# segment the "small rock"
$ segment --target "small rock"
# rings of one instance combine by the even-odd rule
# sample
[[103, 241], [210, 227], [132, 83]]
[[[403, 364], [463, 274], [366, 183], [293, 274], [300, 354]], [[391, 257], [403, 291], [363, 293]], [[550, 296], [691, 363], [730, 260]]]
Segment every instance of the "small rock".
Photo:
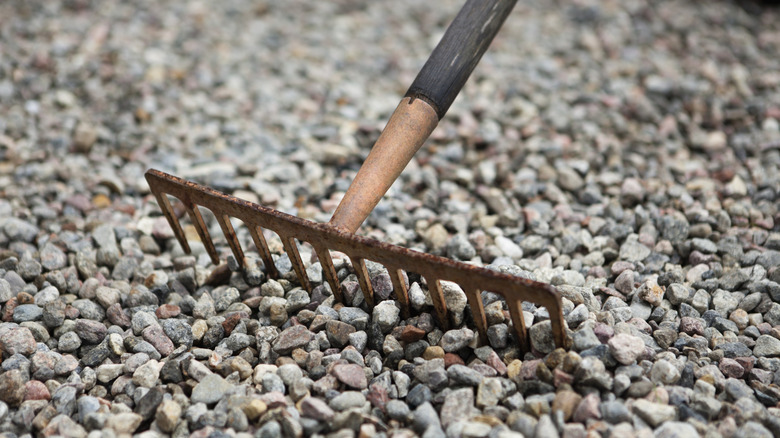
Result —
[[761, 335], [756, 341], [756, 343], [753, 349], [753, 354], [758, 357], [775, 357], [780, 356], [780, 340], [777, 339], [769, 335]]
[[30, 330], [25, 327], [16, 327], [8, 330], [0, 336], [0, 350], [5, 353], [10, 355], [19, 354], [27, 356], [35, 352], [36, 346], [36, 342]]
[[689, 423], [676, 421], [670, 421], [662, 424], [659, 428], [654, 431], [654, 438], [678, 438], [697, 437], [699, 434], [694, 426]]
[[645, 345], [641, 338], [622, 333], [611, 338], [608, 342], [610, 352], [617, 361], [625, 365], [628, 365], [634, 362], [644, 351]]
[[329, 402], [329, 406], [337, 411], [344, 411], [351, 408], [359, 408], [364, 406], [366, 402], [366, 398], [362, 393], [355, 391], [345, 391], [331, 399]]
[[337, 364], [331, 372], [337, 379], [351, 388], [360, 389], [365, 389], [368, 385], [363, 367], [355, 364]]
[[468, 328], [465, 327], [457, 330], [450, 330], [444, 333], [438, 345], [447, 353], [456, 352], [465, 347], [471, 342], [474, 336], [474, 332]]
[[299, 402], [299, 404], [302, 416], [314, 419], [314, 420], [328, 422], [332, 420], [335, 414], [332, 408], [325, 402], [315, 397], [306, 397]]
[[131, 434], [136, 430], [143, 420], [143, 416], [130, 412], [122, 413], [111, 415], [106, 422], [106, 427], [113, 430], [118, 433], [123, 434]]
[[181, 406], [173, 400], [164, 400], [158, 407], [155, 415], [155, 419], [159, 428], [164, 432], [169, 433], [173, 432], [179, 422], [182, 412]]
[[675, 419], [677, 414], [675, 409], [673, 406], [657, 403], [642, 399], [634, 400], [633, 411], [651, 426], [656, 427], [665, 422], [671, 421]]
[[400, 309], [394, 300], [386, 300], [379, 303], [373, 308], [372, 321], [378, 324], [383, 333], [387, 333], [397, 326], [400, 320]]
[[552, 352], [555, 348], [555, 341], [552, 332], [551, 321], [547, 320], [532, 325], [528, 332], [531, 340], [531, 344], [533, 348], [542, 353], [545, 354]]
[[154, 387], [158, 379], [161, 367], [161, 365], [157, 361], [153, 359], [137, 368], [133, 374], [133, 383], [139, 386], [149, 388]]
[[305, 326], [299, 325], [294, 325], [282, 331], [273, 343], [273, 350], [279, 354], [288, 354], [297, 348], [303, 347], [310, 342], [314, 338], [314, 334], [309, 331]]
[[211, 374], [204, 377], [193, 389], [191, 399], [193, 403], [199, 403], [212, 404], [217, 402], [223, 398], [226, 392], [233, 388], [232, 384], [228, 382], [220, 376], [216, 374]]
[[11, 369], [0, 374], [0, 400], [13, 407], [18, 406], [24, 400], [26, 388], [24, 378], [21, 372], [17, 369]]
[[82, 319], [77, 319], [74, 330], [82, 341], [92, 344], [96, 344], [101, 342], [105, 339], [107, 332], [106, 326], [100, 322], [92, 320]]

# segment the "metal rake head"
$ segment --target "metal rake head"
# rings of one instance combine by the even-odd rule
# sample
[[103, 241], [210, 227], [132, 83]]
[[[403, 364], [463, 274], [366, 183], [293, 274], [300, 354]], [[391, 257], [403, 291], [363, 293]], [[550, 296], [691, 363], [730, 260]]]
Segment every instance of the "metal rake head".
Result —
[[478, 332], [483, 342], [487, 342], [487, 322], [481, 295], [482, 290], [497, 293], [505, 299], [521, 351], [528, 352], [530, 348], [522, 310], [522, 301], [528, 301], [547, 308], [551, 320], [553, 337], [557, 347], [567, 347], [567, 342], [563, 320], [561, 297], [555, 288], [549, 285], [389, 244], [343, 231], [331, 225], [312, 222], [234, 197], [150, 168], [145, 175], [151, 190], [185, 252], [189, 253], [190, 249], [183, 230], [169, 202], [168, 195], [175, 197], [182, 203], [214, 264], [220, 263], [217, 252], [198, 207], [205, 207], [214, 214], [238, 263], [243, 263], [244, 254], [229, 218], [240, 219], [248, 228], [269, 276], [274, 278], [278, 273], [263, 233], [263, 229], [271, 230], [279, 236], [301, 284], [307, 291], [311, 291], [311, 285], [295, 241], [308, 242], [314, 249], [322, 267], [324, 277], [337, 301], [343, 302], [339, 280], [330, 254], [331, 250], [346, 254], [351, 261], [366, 303], [372, 308], [376, 302], [366, 265], [366, 260], [377, 262], [386, 267], [391, 278], [395, 296], [400, 303], [404, 319], [410, 316], [410, 305], [404, 271], [417, 273], [426, 280], [437, 320], [442, 328], [448, 329], [449, 319], [440, 281], [450, 281], [458, 284], [464, 291]]

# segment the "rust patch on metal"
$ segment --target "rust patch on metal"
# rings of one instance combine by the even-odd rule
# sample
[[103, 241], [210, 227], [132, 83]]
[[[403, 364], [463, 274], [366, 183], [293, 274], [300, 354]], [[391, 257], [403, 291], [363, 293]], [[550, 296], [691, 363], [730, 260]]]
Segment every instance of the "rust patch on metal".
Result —
[[568, 342], [565, 331], [560, 294], [553, 286], [385, 243], [350, 233], [329, 224], [315, 223], [237, 198], [150, 168], [145, 175], [151, 189], [182, 248], [189, 253], [190, 249], [181, 226], [168, 200], [168, 194], [181, 201], [186, 208], [214, 264], [219, 262], [218, 255], [198, 210], [201, 206], [213, 212], [226, 236], [231, 250], [239, 263], [243, 263], [243, 252], [229, 219], [238, 218], [248, 227], [269, 275], [276, 275], [277, 271], [262, 233], [266, 228], [279, 235], [303, 287], [310, 291], [311, 285], [294, 239], [312, 244], [323, 267], [323, 277], [337, 299], [341, 299], [338, 278], [328, 250], [343, 252], [351, 259], [367, 304], [373, 307], [375, 299], [364, 260], [370, 260], [381, 264], [387, 268], [404, 315], [410, 315], [411, 311], [402, 271], [413, 272], [426, 279], [437, 318], [444, 329], [450, 321], [439, 281], [456, 282], [465, 293], [474, 318], [476, 328], [483, 342], [487, 339], [487, 325], [480, 291], [489, 291], [501, 295], [506, 301], [517, 338], [523, 352], [531, 351], [522, 311], [522, 301], [528, 301], [547, 308], [550, 316], [555, 346], [567, 348]]

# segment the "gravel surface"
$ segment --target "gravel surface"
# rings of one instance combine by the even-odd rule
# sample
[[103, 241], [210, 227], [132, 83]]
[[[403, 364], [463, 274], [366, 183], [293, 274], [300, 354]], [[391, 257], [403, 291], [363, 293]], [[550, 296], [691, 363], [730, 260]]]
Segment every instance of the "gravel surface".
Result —
[[[409, 274], [413, 317], [404, 321], [392, 300], [367, 309], [348, 260], [338, 261], [346, 303], [335, 303], [309, 248], [301, 248], [315, 289], [310, 295], [299, 287], [277, 236], [267, 235], [283, 278], [270, 280], [254, 250], [247, 271], [239, 272], [223, 237], [216, 240], [224, 265], [212, 266], [191, 225], [184, 228], [195, 252], [184, 255], [142, 178], [151, 166], [314, 221], [327, 221], [390, 113], [459, 7], [460, 1], [165, 1], [0, 1], [0, 430], [4, 436], [172, 436], [493, 437], [780, 437], [780, 10], [748, 2], [629, 1], [521, 2], [442, 123], [360, 231], [374, 238], [556, 285], [562, 294], [572, 349], [553, 349], [547, 310], [524, 305], [534, 352], [520, 354], [505, 304], [495, 294], [483, 293], [490, 342], [480, 345], [462, 290], [444, 286], [454, 328], [443, 333], [434, 320], [425, 282]], [[368, 264], [378, 294], [390, 295], [390, 280], [381, 266]], [[250, 234], [238, 227], [239, 239], [251, 249]], [[217, 223], [206, 215], [213, 236], [222, 236]]]

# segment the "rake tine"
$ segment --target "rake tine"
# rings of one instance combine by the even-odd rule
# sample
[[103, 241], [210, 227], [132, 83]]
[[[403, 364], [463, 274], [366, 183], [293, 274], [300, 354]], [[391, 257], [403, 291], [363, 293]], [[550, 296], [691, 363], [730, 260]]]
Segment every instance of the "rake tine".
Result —
[[[506, 299], [510, 313], [511, 319], [521, 347], [521, 351], [531, 351], [525, 325], [522, 307], [522, 301], [516, 298], [514, 301]], [[563, 345], [556, 344], [558, 347]]]
[[230, 221], [230, 217], [227, 215], [216, 215], [218, 223], [219, 223], [230, 247], [239, 265], [243, 268], [244, 256], [241, 247], [234, 229]]
[[271, 254], [264, 236], [263, 235], [262, 228], [258, 226], [254, 227], [249, 227], [249, 231], [258, 250], [260, 256], [265, 266], [268, 275], [273, 278], [278, 278], [279, 274], [273, 261]]
[[449, 319], [447, 313], [447, 307], [444, 298], [441, 286], [438, 279], [435, 279], [426, 277], [429, 293], [431, 297], [437, 317], [439, 320], [440, 324], [445, 331], [449, 329]]
[[219, 265], [220, 261], [212, 239], [203, 219], [199, 209], [197, 205], [191, 204], [189, 205], [185, 204], [186, 210], [202, 242], [214, 265]]
[[175, 235], [183, 250], [186, 254], [190, 254], [191, 250], [185, 236], [182, 228], [178, 220], [174, 214], [173, 209], [167, 196], [163, 193], [159, 191], [153, 191], [154, 195], [157, 200], [158, 204], [172, 229], [173, 229]]
[[364, 260], [363, 258], [351, 258], [353, 266], [358, 277], [360, 287], [363, 292], [365, 302], [372, 308], [375, 304], [375, 299], [373, 290]]
[[487, 325], [486, 316], [480, 290], [478, 289], [468, 289], [466, 293], [467, 300], [472, 313], [472, 317], [479, 333], [482, 342], [487, 344]]
[[335, 298], [339, 302], [343, 302], [343, 297], [340, 289], [338, 277], [329, 251], [324, 247], [316, 247], [315, 250], [321, 265], [323, 273], [328, 283]]
[[299, 279], [303, 288], [309, 292], [312, 290], [311, 285], [305, 271], [305, 268], [301, 258], [294, 238], [286, 236], [283, 237], [280, 235], [284, 248]]
[[550, 315], [554, 340], [557, 347], [566, 348], [570, 348], [570, 339], [567, 335], [565, 321], [562, 314], [562, 306], [555, 304], [557, 305], [550, 305], [546, 306]]
[[402, 316], [405, 319], [409, 318], [410, 314], [410, 306], [407, 288], [403, 276], [403, 272], [401, 269], [394, 268], [388, 269], [394, 289], [396, 293], [396, 298], [400, 301]]

